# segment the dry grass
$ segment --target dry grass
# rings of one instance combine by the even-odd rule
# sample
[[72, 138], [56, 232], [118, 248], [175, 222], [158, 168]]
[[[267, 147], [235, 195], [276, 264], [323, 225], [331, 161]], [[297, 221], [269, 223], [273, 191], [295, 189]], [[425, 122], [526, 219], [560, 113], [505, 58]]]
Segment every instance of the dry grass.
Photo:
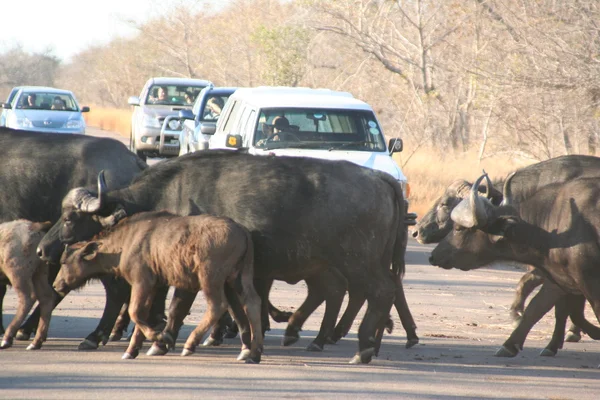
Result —
[[[486, 159], [481, 162], [478, 161], [476, 151], [454, 155], [441, 155], [433, 151], [424, 150], [413, 156], [403, 169], [403, 171], [407, 177], [410, 185], [410, 211], [415, 212], [420, 216], [424, 215], [433, 203], [443, 192], [448, 185], [457, 179], [476, 180], [481, 174], [483, 169], [487, 172], [492, 180], [506, 177], [512, 171], [534, 161], [522, 162], [500, 156]], [[394, 155], [395, 160], [400, 164], [401, 155]]]
[[83, 114], [87, 125], [105, 130], [119, 133], [121, 136], [129, 138], [131, 129], [131, 119], [132, 111], [129, 109], [123, 109], [105, 108], [90, 106], [91, 112]]
[[[477, 158], [476, 151], [454, 155], [442, 155], [432, 150], [420, 150], [418, 154], [413, 155], [403, 170], [409, 181], [411, 189], [410, 194], [410, 211], [415, 212], [421, 217], [449, 184], [456, 179], [465, 179], [473, 181], [481, 174], [482, 169], [489, 173], [492, 179], [503, 178], [510, 172], [529, 163], [519, 162], [509, 158], [495, 157], [485, 159], [480, 163]], [[129, 137], [131, 126], [131, 109], [115, 109], [91, 107], [91, 112], [85, 114], [86, 124], [105, 130], [117, 132], [124, 137]], [[400, 164], [405, 153], [401, 153], [394, 156], [395, 160]]]

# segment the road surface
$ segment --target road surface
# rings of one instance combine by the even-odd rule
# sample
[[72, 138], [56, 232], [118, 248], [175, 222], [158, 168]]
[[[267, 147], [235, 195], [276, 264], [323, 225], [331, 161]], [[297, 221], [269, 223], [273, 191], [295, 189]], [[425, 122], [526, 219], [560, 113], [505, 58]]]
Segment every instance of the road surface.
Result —
[[[525, 344], [525, 349], [515, 358], [495, 358], [493, 354], [513, 330], [507, 310], [512, 301], [515, 286], [524, 271], [520, 267], [500, 265], [469, 272], [443, 270], [429, 265], [427, 260], [432, 247], [420, 245], [410, 240], [407, 255], [407, 270], [404, 281], [407, 299], [417, 324], [421, 343], [410, 349], [405, 349], [405, 334], [394, 310], [392, 315], [396, 327], [393, 333], [385, 336], [379, 357], [367, 365], [351, 366], [347, 363], [357, 350], [357, 330], [364, 308], [348, 336], [336, 345], [328, 345], [322, 353], [306, 352], [305, 348], [317, 332], [325, 307], [320, 307], [307, 321], [300, 341], [289, 347], [280, 346], [285, 324], [271, 322], [272, 330], [267, 333], [262, 364], [246, 365], [235, 360], [240, 346], [238, 339], [229, 339], [220, 347], [198, 349], [194, 355], [185, 358], [179, 355], [183, 341], [200, 318], [204, 309], [202, 294], [198, 296], [177, 343], [176, 351], [161, 357], [149, 357], [143, 353], [135, 360], [120, 360], [126, 345], [125, 341], [112, 342], [95, 351], [81, 352], [76, 349], [79, 341], [95, 328], [104, 306], [104, 294], [100, 283], [93, 283], [68, 296], [54, 312], [47, 342], [40, 351], [25, 351], [27, 342], [17, 342], [13, 348], [1, 351], [0, 398], [91, 399], [235, 398], [366, 399], [376, 398], [445, 399], [597, 399], [600, 392], [600, 344], [585, 336], [580, 343], [569, 343], [553, 358], [538, 356], [550, 339], [554, 317], [549, 314], [534, 327]], [[305, 286], [276, 282], [271, 295], [272, 303], [284, 309], [293, 310], [300, 305], [306, 294]], [[15, 310], [16, 297], [10, 288], [4, 303], [4, 325], [8, 324]], [[585, 314], [591, 319], [593, 315], [588, 309]]]

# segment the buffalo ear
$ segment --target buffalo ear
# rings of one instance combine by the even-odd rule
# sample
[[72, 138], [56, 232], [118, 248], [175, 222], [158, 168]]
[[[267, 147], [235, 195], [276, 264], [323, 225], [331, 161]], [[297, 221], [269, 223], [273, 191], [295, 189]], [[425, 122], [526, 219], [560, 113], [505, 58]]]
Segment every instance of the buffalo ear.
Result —
[[99, 249], [99, 243], [97, 242], [92, 241], [92, 242], [87, 243], [82, 250], [81, 255], [81, 257], [85, 259], [86, 260], [92, 260], [97, 256]]
[[485, 232], [492, 235], [499, 236], [499, 238], [494, 238], [494, 243], [502, 237], [510, 238], [513, 232], [513, 228], [520, 222], [520, 218], [513, 216], [500, 216], [489, 222], [485, 228]]

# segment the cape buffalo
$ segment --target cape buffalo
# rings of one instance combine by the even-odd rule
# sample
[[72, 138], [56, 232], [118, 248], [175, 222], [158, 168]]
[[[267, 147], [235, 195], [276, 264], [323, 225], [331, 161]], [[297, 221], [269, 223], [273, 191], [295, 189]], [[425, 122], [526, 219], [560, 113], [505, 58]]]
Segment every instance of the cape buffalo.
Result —
[[12, 346], [15, 333], [36, 301], [39, 301], [41, 312], [40, 323], [33, 341], [26, 349], [30, 350], [39, 349], [46, 338], [52, 311], [52, 288], [49, 283], [48, 265], [37, 257], [35, 249], [45, 233], [51, 226], [50, 222], [40, 223], [35, 223], [25, 220], [18, 220], [0, 224], [0, 281], [8, 279], [18, 296], [18, 303], [17, 310], [0, 344], [0, 349], [5, 349]]
[[[376, 349], [376, 338], [387, 322], [390, 308], [396, 295], [397, 280], [389, 273], [399, 276], [403, 273], [406, 230], [404, 223], [405, 206], [400, 185], [390, 175], [344, 162], [295, 157], [258, 157], [234, 151], [203, 151], [163, 162], [141, 173], [127, 188], [96, 193], [83, 189], [72, 191], [65, 199], [61, 220], [51, 229], [47, 237], [57, 237], [57, 231], [66, 243], [88, 239], [99, 231], [98, 223], [90, 216], [109, 217], [120, 206], [129, 216], [141, 211], [164, 210], [180, 215], [207, 214], [230, 217], [250, 230], [255, 244], [255, 285], [262, 300], [262, 328], [268, 324], [266, 311], [268, 291], [273, 279], [282, 280], [292, 284], [304, 279], [311, 294], [295, 314], [306, 313], [298, 319], [302, 322], [322, 301], [326, 303], [325, 317], [317, 339], [331, 337], [346, 289], [368, 300], [368, 308], [359, 330], [359, 353], [351, 362], [369, 362]], [[176, 290], [168, 316], [176, 332], [193, 300], [193, 293]], [[44, 241], [39, 246], [56, 246], [56, 240]], [[247, 332], [247, 327], [240, 327], [240, 332]]]
[[[47, 221], [56, 222], [60, 217], [62, 200], [71, 189], [77, 187], [92, 187], [96, 185], [98, 172], [105, 170], [107, 187], [116, 188], [128, 184], [134, 176], [148, 167], [143, 161], [129, 151], [121, 142], [111, 139], [72, 134], [57, 134], [14, 130], [0, 127], [0, 157], [3, 161], [0, 173], [0, 223], [22, 218], [32, 221]], [[83, 344], [92, 343], [97, 346], [99, 341], [106, 339], [123, 301], [121, 296], [118, 282], [103, 282], [107, 288], [107, 303], [103, 317], [95, 331], [91, 333]], [[19, 332], [22, 338], [28, 338], [36, 328], [39, 311], [39, 306]], [[6, 291], [6, 285], [0, 285], [0, 331], [3, 331], [1, 313], [2, 300]], [[57, 272], [58, 267], [52, 267], [50, 273], [52, 280]], [[58, 258], [62, 247], [57, 247], [53, 258]], [[59, 302], [62, 298], [54, 293], [54, 301]]]
[[[529, 196], [544, 185], [572, 180], [578, 177], [600, 177], [600, 158], [591, 156], [579, 155], [568, 155], [554, 158], [522, 168], [513, 176], [513, 198], [518, 202]], [[421, 218], [412, 235], [421, 243], [436, 243], [443, 239], [451, 230], [454, 224], [449, 215], [456, 205], [465, 198], [469, 197], [472, 186], [470, 182], [459, 179], [452, 183], [434, 203], [431, 209]], [[523, 275], [518, 284], [514, 300], [510, 308], [510, 315], [518, 323], [522, 316], [526, 299], [532, 293], [535, 288], [544, 282], [544, 275], [538, 270], [529, 265], [529, 271]], [[490, 187], [483, 184], [479, 186], [479, 192], [484, 193], [493, 204], [499, 205], [503, 198], [502, 193], [494, 188], [494, 186], [502, 187], [504, 181], [500, 180]], [[574, 342], [580, 340], [581, 329], [572, 323], [564, 340]], [[553, 342], [557, 342], [558, 338], [553, 338]]]
[[[518, 183], [512, 181], [514, 174], [506, 180], [503, 191], [503, 202], [498, 206], [494, 205], [487, 199], [477, 194], [479, 183], [488, 176], [484, 174], [474, 184], [469, 197], [461, 201], [450, 214], [455, 227], [433, 250], [430, 259], [431, 264], [447, 269], [454, 268], [469, 270], [497, 261], [514, 261], [532, 265], [544, 273], [546, 279], [540, 291], [527, 308], [519, 325], [496, 355], [501, 356], [515, 356], [522, 347], [527, 334], [533, 325], [556, 304], [557, 325], [562, 324], [563, 331], [566, 318], [566, 308], [573, 302], [582, 312], [574, 322], [581, 326], [593, 339], [598, 339], [598, 329], [589, 331], [585, 320], [579, 320], [583, 315], [581, 299], [585, 296], [592, 306], [597, 317], [600, 317], [600, 283], [599, 277], [600, 245], [598, 238], [600, 223], [597, 213], [600, 185], [597, 178], [578, 178], [569, 182], [549, 184], [529, 193], [528, 197], [515, 200], [514, 193], [522, 193]], [[548, 350], [556, 352], [556, 347]]]
[[110, 231], [94, 241], [75, 245], [64, 253], [61, 261], [62, 267], [53, 286], [60, 292], [66, 288], [72, 289], [82, 286], [89, 278], [103, 274], [113, 274], [123, 277], [132, 287], [129, 314], [136, 325], [129, 347], [122, 358], [129, 359], [137, 357], [144, 338], [156, 340], [159, 334], [148, 325], [147, 319], [153, 294], [161, 283], [195, 292], [203, 290], [208, 307], [203, 318], [187, 340], [182, 355], [189, 355], [193, 352], [205, 333], [226, 311], [228, 298], [236, 296], [235, 281], [240, 276], [239, 294], [244, 311], [250, 323], [252, 339], [250, 349], [243, 349], [239, 358], [254, 362], [260, 362], [262, 347], [262, 334], [260, 324], [260, 300], [253, 286], [254, 253], [252, 239], [247, 230], [230, 219], [206, 215], [182, 217], [164, 212], [142, 212], [123, 220]]

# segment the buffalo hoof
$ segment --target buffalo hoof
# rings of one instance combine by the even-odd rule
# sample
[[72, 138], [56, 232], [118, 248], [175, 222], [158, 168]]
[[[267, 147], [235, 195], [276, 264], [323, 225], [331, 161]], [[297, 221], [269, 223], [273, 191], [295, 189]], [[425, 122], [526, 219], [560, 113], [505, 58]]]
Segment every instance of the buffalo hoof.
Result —
[[163, 343], [166, 345], [167, 349], [174, 349], [175, 345], [175, 340], [173, 336], [169, 333], [167, 332], [165, 333], [159, 333], [157, 336], [157, 341], [162, 344]]
[[518, 354], [518, 350], [515, 346], [512, 350], [506, 346], [502, 346], [495, 354], [496, 357], [514, 357]]
[[6, 349], [12, 347], [13, 343], [13, 338], [6, 338], [8, 339], [3, 339], [1, 343], [0, 344], [0, 349]]
[[15, 338], [16, 340], [21, 341], [27, 341], [29, 340], [31, 336], [31, 332], [27, 332], [22, 330], [18, 330], [15, 336]]
[[415, 339], [408, 339], [406, 343], [405, 348], [409, 349], [410, 348], [411, 348], [420, 342], [418, 338], [413, 338]]
[[550, 350], [552, 349], [545, 348], [540, 352], [540, 356], [547, 357], [553, 357], [556, 355], [556, 351]]
[[323, 351], [323, 347], [320, 346], [314, 342], [311, 342], [306, 348], [307, 351], [316, 352], [321, 352]]
[[114, 332], [109, 336], [108, 341], [113, 342], [119, 341], [121, 340], [123, 336], [123, 332]]
[[139, 350], [137, 349], [136, 349], [131, 352], [125, 352], [122, 357], [123, 360], [135, 359], [139, 354]]
[[195, 351], [191, 349], [184, 348], [182, 351], [181, 356], [185, 357], [194, 354]]
[[337, 343], [338, 342], [331, 337], [327, 337], [325, 340], [325, 344], [333, 345]]
[[360, 364], [366, 364], [370, 363], [375, 352], [375, 348], [368, 348], [355, 355], [350, 361], [349, 364], [357, 365]]
[[26, 350], [37, 350], [41, 349], [42, 345], [41, 343], [35, 343], [33, 342], [27, 346]]
[[146, 353], [149, 356], [161, 356], [167, 354], [169, 350], [165, 343], [160, 343], [160, 344], [155, 342]]
[[259, 354], [253, 357], [248, 357], [245, 361], [246, 364], [259, 364], [261, 360], [261, 353], [257, 353]]
[[288, 335], [284, 336], [282, 343], [283, 346], [289, 346], [294, 344], [299, 340], [299, 336], [286, 336]]
[[251, 352], [250, 349], [242, 349], [240, 353], [237, 358], [238, 361], [241, 361], [250, 359]]
[[568, 331], [565, 337], [565, 342], [573, 342], [571, 343], [579, 342], [581, 339], [581, 335], [571, 331]]
[[290, 317], [294, 314], [291, 312], [279, 312], [281, 313], [277, 313], [273, 318], [274, 321], [279, 323], [288, 322]]
[[84, 351], [95, 350], [99, 348], [98, 343], [92, 341], [88, 339], [83, 340], [78, 346], [78, 350]]
[[394, 323], [392, 319], [390, 318], [386, 321], [385, 328], [385, 329], [388, 333], [389, 334], [393, 333], [394, 325]]
[[210, 336], [203, 342], [203, 346], [218, 346], [222, 344], [222, 340], [213, 338], [213, 337]]

